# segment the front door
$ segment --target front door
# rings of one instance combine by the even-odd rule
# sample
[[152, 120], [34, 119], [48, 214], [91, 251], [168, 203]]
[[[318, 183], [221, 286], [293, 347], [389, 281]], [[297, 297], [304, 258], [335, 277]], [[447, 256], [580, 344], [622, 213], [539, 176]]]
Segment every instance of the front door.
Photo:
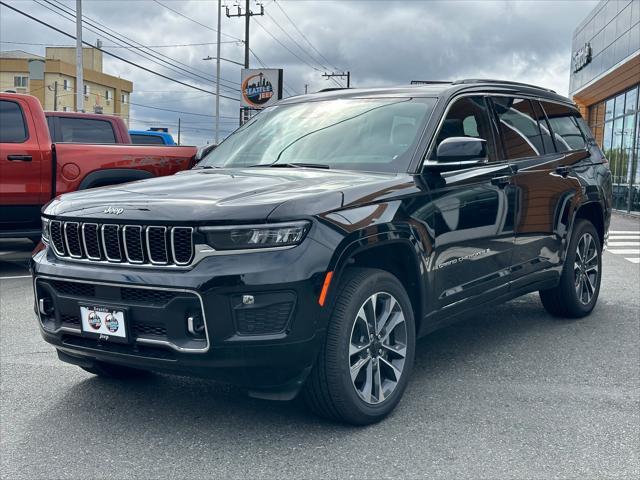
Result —
[[433, 296], [434, 307], [446, 314], [463, 310], [489, 297], [498, 295], [508, 288], [508, 275], [514, 242], [515, 192], [512, 183], [513, 172], [509, 162], [498, 160], [487, 100], [482, 96], [464, 96], [454, 101], [449, 109], [436, 137], [435, 147], [429, 155], [428, 162], [437, 162], [436, 146], [445, 139], [452, 137], [472, 137], [486, 140], [488, 153], [486, 161], [480, 165], [463, 170], [440, 173], [425, 170], [422, 176], [430, 192], [430, 202], [412, 214], [415, 219], [425, 222], [432, 237], [434, 252], [430, 260], [433, 285], [429, 286]]
[[0, 217], [0, 231], [39, 228], [40, 221], [38, 212], [43, 203], [42, 157], [38, 140], [33, 128], [30, 112], [26, 112], [18, 101], [2, 99], [0, 103], [0, 203], [2, 210]]

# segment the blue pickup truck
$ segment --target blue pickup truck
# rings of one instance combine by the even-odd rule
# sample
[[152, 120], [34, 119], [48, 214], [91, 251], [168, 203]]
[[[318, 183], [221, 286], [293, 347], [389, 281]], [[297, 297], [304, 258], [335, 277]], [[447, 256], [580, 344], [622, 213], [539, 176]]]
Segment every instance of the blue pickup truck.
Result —
[[173, 146], [177, 145], [172, 136], [172, 135], [166, 132], [147, 130], [146, 131], [140, 130], [130, 130], [129, 133], [133, 144], [141, 144], [150, 145], [148, 144]]

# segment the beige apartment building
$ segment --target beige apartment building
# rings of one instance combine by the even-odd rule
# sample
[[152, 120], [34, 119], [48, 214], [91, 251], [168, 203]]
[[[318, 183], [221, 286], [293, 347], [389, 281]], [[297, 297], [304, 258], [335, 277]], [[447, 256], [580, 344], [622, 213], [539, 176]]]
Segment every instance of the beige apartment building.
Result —
[[[76, 111], [76, 100], [75, 90], [76, 82], [75, 47], [47, 47], [45, 57], [18, 50], [0, 52], [0, 91], [12, 91], [29, 94], [37, 97], [45, 110]], [[129, 98], [133, 88], [133, 82], [103, 73], [102, 51], [92, 48], [83, 48], [84, 100], [85, 112], [110, 114], [120, 116], [129, 125]]]

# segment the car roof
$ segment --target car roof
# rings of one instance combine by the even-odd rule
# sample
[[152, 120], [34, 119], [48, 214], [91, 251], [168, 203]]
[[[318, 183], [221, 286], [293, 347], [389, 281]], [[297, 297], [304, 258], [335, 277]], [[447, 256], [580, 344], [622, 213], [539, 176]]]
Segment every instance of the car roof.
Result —
[[543, 99], [575, 105], [571, 100], [549, 89], [523, 83], [500, 80], [482, 79], [464, 79], [450, 82], [436, 81], [421, 81], [416, 84], [392, 87], [347, 89], [329, 89], [315, 93], [290, 97], [281, 101], [280, 104], [303, 103], [323, 99], [393, 97], [421, 96], [428, 97], [450, 97], [462, 92], [486, 92], [533, 96]]
[[63, 117], [84, 118], [102, 120], [108, 121], [109, 120], [119, 120], [121, 118], [113, 115], [105, 114], [100, 114], [80, 112], [74, 112], [52, 111], [45, 111], [45, 116], [50, 117]]

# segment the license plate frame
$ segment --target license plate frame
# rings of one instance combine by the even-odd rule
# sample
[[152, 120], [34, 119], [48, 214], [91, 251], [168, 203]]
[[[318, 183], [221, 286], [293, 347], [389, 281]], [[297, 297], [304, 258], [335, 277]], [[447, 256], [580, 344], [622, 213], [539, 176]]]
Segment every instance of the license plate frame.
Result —
[[126, 343], [130, 343], [129, 321], [128, 308], [89, 304], [83, 304], [79, 306], [80, 312], [81, 328], [82, 336], [97, 339], [105, 342]]

